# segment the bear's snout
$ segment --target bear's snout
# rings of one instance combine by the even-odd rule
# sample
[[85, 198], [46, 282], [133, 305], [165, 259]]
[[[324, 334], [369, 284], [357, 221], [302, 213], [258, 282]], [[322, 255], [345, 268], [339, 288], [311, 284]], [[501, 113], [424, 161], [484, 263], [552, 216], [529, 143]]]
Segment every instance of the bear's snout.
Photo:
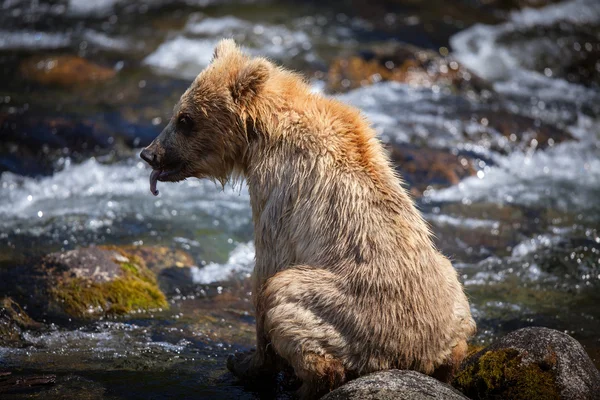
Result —
[[151, 166], [153, 167], [157, 166], [157, 156], [155, 152], [149, 147], [144, 148], [140, 154], [140, 157], [145, 161]]

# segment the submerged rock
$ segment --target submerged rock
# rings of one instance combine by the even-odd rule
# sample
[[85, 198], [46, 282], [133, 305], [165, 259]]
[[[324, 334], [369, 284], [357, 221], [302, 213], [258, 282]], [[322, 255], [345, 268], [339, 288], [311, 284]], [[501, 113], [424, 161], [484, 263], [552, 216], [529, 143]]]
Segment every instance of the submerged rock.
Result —
[[102, 82], [112, 78], [117, 74], [114, 69], [101, 66], [94, 63], [83, 58], [71, 55], [61, 55], [57, 56], [34, 56], [23, 61], [20, 66], [20, 71], [22, 75], [28, 79], [47, 85], [72, 86], [94, 82]]
[[493, 108], [478, 110], [463, 110], [457, 113], [465, 128], [463, 135], [465, 140], [474, 142], [495, 151], [508, 154], [516, 150], [526, 150], [530, 148], [544, 149], [565, 141], [574, 140], [573, 136], [566, 130], [530, 117], [513, 113], [506, 110]]
[[413, 194], [420, 196], [425, 189], [430, 186], [437, 188], [447, 187], [456, 184], [465, 177], [475, 175], [476, 172], [471, 163], [467, 158], [455, 155], [446, 150], [427, 148], [419, 148], [408, 145], [392, 145], [389, 149], [391, 158], [401, 175], [403, 179], [410, 187]]
[[165, 296], [158, 287], [155, 274], [147, 268], [143, 260], [138, 257], [113, 248], [90, 247], [46, 255], [37, 267], [38, 281], [42, 281], [43, 288], [41, 292], [47, 295], [47, 307], [50, 313], [65, 314], [70, 317], [81, 318], [92, 318], [107, 315], [122, 314], [137, 310], [149, 310], [169, 307]]
[[378, 47], [360, 54], [334, 60], [329, 68], [328, 77], [328, 88], [333, 91], [345, 91], [383, 81], [393, 81], [405, 83], [416, 86], [431, 87], [435, 85], [450, 88], [456, 91], [461, 91], [471, 90], [478, 93], [484, 90], [491, 90], [490, 86], [456, 61], [432, 51], [423, 49], [411, 45], [399, 43], [382, 47]]
[[484, 399], [521, 399], [525, 400], [576, 399], [598, 399], [600, 395], [600, 374], [580, 344], [570, 336], [555, 330], [537, 327], [520, 329], [509, 334], [495, 343], [469, 357], [464, 363], [454, 379], [453, 385], [471, 398]]
[[390, 400], [394, 399], [413, 400], [439, 399], [456, 400], [463, 400], [467, 398], [459, 392], [447, 385], [433, 378], [414, 371], [398, 370], [389, 370], [375, 373], [361, 377], [346, 384], [323, 397], [321, 400]]
[[90, 119], [76, 119], [58, 115], [46, 116], [19, 113], [11, 114], [0, 112], [0, 136], [3, 140], [0, 144], [0, 172], [7, 171], [19, 174], [32, 176], [50, 173], [56, 169], [56, 161], [62, 157], [69, 156], [74, 161], [79, 161], [84, 159], [83, 155], [105, 153], [118, 145], [111, 142], [113, 133], [98, 123]]

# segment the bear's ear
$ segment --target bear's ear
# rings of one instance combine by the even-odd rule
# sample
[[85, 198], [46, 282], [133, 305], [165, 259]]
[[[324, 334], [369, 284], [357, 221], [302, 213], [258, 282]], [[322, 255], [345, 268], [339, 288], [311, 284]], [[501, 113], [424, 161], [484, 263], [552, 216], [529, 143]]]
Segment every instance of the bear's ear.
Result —
[[259, 57], [248, 62], [241, 69], [237, 75], [230, 89], [234, 101], [241, 103], [248, 102], [259, 93], [269, 77], [270, 67], [269, 62]]
[[239, 52], [238, 47], [233, 39], [221, 39], [216, 46], [213, 53], [213, 60], [224, 57], [228, 54]]

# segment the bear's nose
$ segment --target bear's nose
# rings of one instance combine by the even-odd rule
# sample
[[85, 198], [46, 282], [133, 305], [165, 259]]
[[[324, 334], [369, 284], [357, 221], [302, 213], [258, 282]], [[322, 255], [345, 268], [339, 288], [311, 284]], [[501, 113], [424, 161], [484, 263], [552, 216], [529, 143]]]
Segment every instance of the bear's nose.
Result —
[[156, 163], [157, 158], [155, 153], [147, 148], [144, 148], [140, 154], [140, 157], [149, 164], [149, 165], [154, 167]]

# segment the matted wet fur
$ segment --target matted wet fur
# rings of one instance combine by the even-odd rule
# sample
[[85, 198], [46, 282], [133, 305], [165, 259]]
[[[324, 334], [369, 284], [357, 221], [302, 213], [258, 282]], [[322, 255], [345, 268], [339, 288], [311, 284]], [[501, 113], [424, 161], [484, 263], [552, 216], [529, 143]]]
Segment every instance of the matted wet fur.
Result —
[[428, 226], [403, 188], [373, 130], [355, 108], [312, 92], [302, 78], [261, 58], [252, 58], [242, 53], [231, 39], [219, 42], [212, 63], [199, 75], [177, 105], [168, 127], [141, 155], [153, 166], [155, 181], [177, 181], [188, 177], [211, 178], [224, 182], [243, 175], [249, 187], [255, 231], [256, 263], [252, 280], [257, 323], [257, 351], [228, 360], [230, 370], [244, 380], [272, 374], [284, 364], [292, 368], [302, 383], [299, 393], [302, 398], [316, 398], [355, 377], [389, 368], [413, 369], [447, 381], [466, 354], [466, 341], [476, 330], [463, 289], [450, 262], [435, 249]]

